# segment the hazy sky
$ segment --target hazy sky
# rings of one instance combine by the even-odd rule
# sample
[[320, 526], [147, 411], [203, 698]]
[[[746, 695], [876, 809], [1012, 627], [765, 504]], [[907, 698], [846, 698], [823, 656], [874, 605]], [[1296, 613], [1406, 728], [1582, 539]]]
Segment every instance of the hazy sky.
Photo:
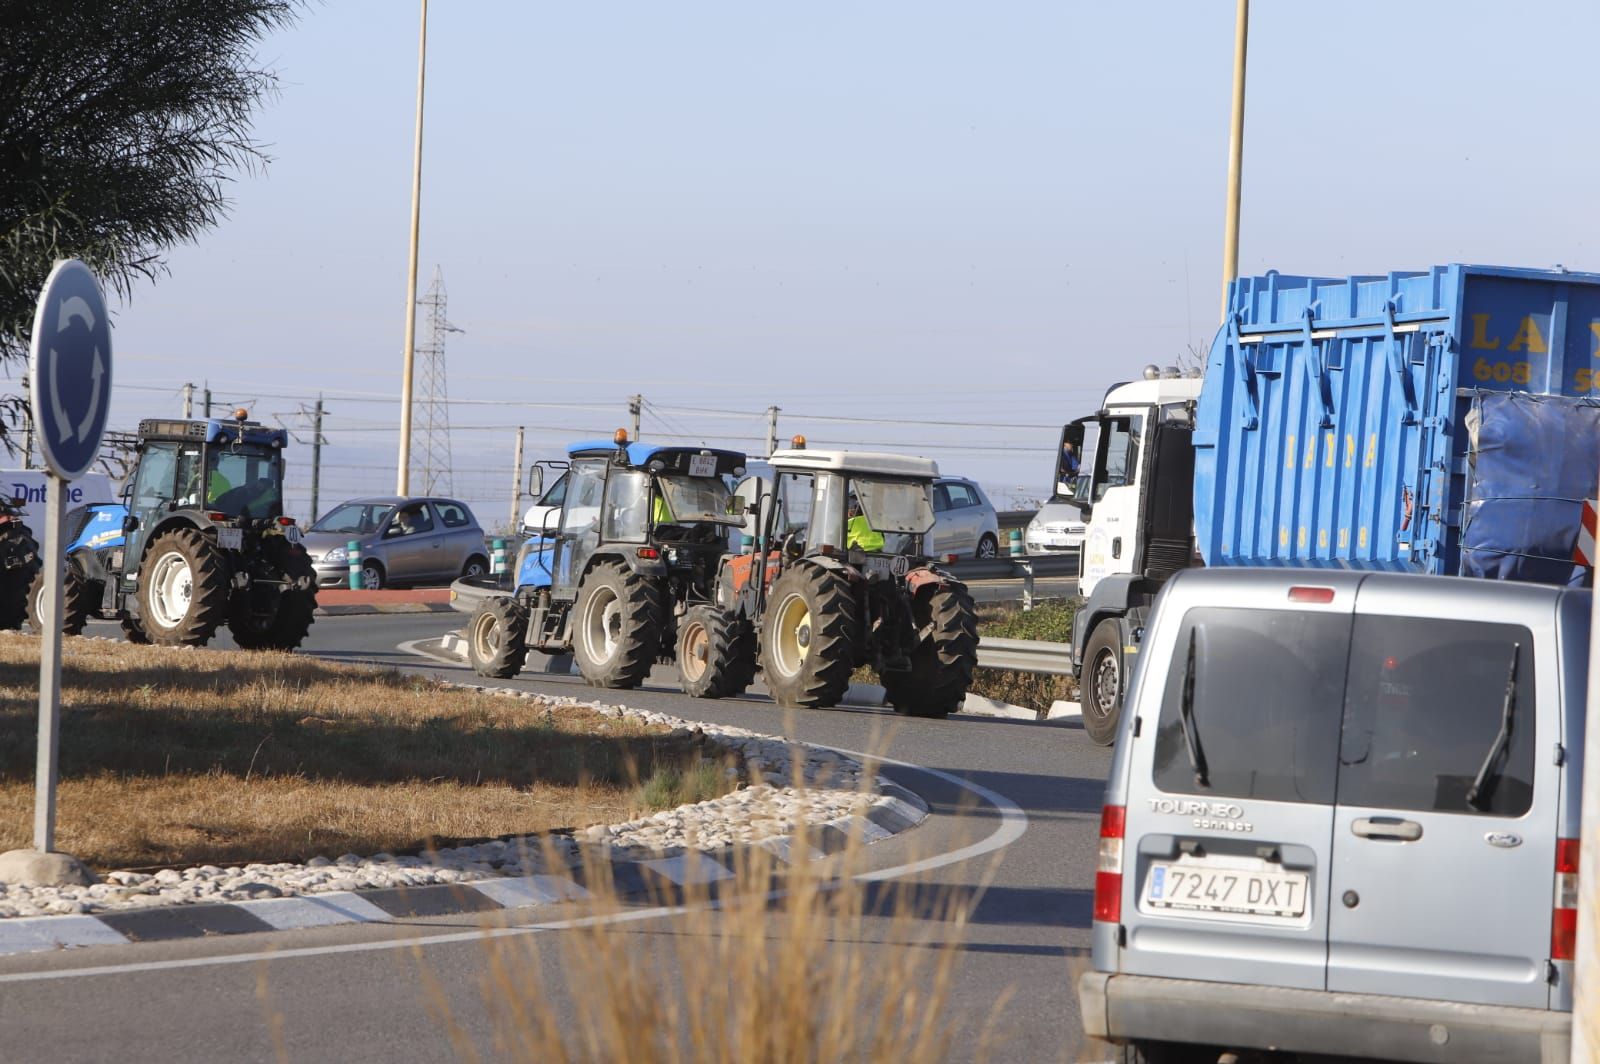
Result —
[[[944, 471], [977, 477], [996, 499], [1047, 494], [1058, 425], [1094, 409], [1107, 385], [1210, 342], [1218, 317], [1234, 3], [1224, 0], [1153, 3], [562, 3], [434, 0], [430, 9], [420, 286], [439, 265], [449, 290], [448, 373], [457, 492], [477, 504], [487, 525], [508, 512], [514, 425], [529, 426], [528, 460], [625, 423], [628, 395], [645, 395], [645, 438], [683, 437], [759, 449], [768, 405], [781, 406], [780, 434], [931, 455]], [[1600, 3], [1350, 0], [1337, 4], [1257, 0], [1252, 17], [1241, 270], [1363, 274], [1453, 261], [1600, 269], [1600, 150], [1593, 133]], [[181, 383], [209, 380], [220, 404], [245, 400], [266, 421], [328, 394], [322, 502], [392, 490], [403, 330], [418, 8], [402, 0], [327, 0], [260, 49], [282, 84], [255, 124], [274, 162], [233, 184], [233, 215], [199, 244], [173, 252], [170, 276], [141, 288], [117, 318], [114, 428], [178, 408]], [[310, 449], [295, 446], [291, 504], [303, 509]]]

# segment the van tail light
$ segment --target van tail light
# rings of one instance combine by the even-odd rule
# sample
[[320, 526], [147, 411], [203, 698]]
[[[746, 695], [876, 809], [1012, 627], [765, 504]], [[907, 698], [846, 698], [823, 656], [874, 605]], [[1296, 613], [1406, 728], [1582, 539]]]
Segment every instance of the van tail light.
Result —
[[1551, 959], [1556, 960], [1571, 960], [1575, 958], [1577, 925], [1579, 840], [1575, 838], [1557, 839], [1551, 943]]
[[1124, 834], [1125, 830], [1125, 806], [1107, 805], [1103, 807], [1100, 830], [1099, 853], [1095, 884], [1093, 919], [1098, 922], [1120, 923]]

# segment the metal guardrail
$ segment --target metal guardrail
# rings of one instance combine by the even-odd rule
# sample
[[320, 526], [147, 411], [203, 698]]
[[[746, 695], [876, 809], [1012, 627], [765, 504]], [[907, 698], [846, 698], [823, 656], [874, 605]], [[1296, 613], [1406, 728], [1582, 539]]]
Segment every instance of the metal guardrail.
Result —
[[980, 640], [978, 651], [978, 667], [1060, 676], [1073, 674], [1071, 647], [1063, 643], [1023, 640], [986, 638]]
[[1030, 569], [1034, 577], [1070, 577], [1079, 575], [1079, 556], [1077, 551], [1046, 555], [1024, 556], [1003, 555], [992, 559], [967, 559], [946, 565], [952, 574], [964, 580], [978, 580], [1001, 579], [1027, 576]]

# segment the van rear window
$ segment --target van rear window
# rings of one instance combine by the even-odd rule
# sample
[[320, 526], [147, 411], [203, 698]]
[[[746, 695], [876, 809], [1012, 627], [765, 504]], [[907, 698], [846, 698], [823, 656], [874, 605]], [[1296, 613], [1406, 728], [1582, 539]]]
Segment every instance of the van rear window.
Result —
[[[1189, 610], [1184, 618], [1159, 717], [1154, 757], [1154, 783], [1165, 792], [1292, 802], [1327, 803], [1333, 800], [1341, 710], [1352, 619], [1347, 614], [1201, 607]], [[1204, 783], [1197, 781], [1196, 762], [1203, 766]]]
[[[1536, 738], [1532, 634], [1524, 627], [1483, 622], [1361, 615], [1354, 622], [1344, 732], [1340, 748], [1339, 804], [1390, 809], [1519, 816], [1531, 808]], [[1508, 685], [1512, 691], [1509, 737], [1496, 747], [1506, 717]], [[1474, 802], [1467, 798], [1481, 772], [1484, 783]]]

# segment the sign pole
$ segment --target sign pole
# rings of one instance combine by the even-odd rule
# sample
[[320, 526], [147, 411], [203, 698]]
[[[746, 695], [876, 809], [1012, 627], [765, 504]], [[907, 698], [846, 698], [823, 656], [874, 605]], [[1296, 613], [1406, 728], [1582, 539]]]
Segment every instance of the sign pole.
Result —
[[47, 477], [44, 555], [44, 600], [41, 620], [44, 627], [40, 644], [39, 723], [36, 774], [34, 849], [42, 853], [54, 852], [54, 844], [59, 738], [62, 632], [61, 620], [64, 604], [63, 533], [67, 481], [52, 473]]

